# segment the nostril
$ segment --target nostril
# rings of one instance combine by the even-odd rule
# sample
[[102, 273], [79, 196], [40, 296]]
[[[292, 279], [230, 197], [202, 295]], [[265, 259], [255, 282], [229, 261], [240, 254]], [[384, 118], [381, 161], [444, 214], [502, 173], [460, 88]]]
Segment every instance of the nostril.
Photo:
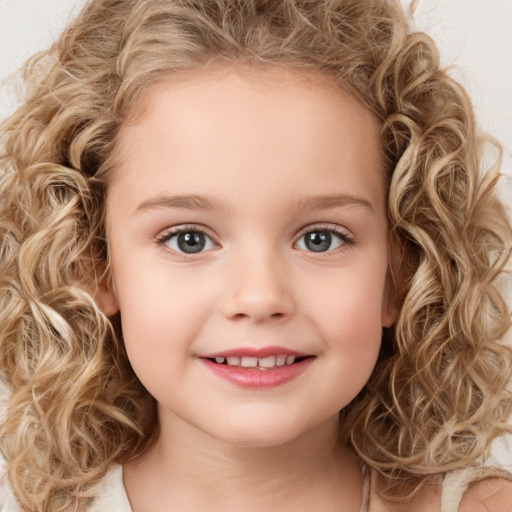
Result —
[[224, 315], [233, 320], [250, 319], [255, 322], [261, 322], [266, 320], [281, 321], [293, 314], [294, 308], [293, 300], [287, 294], [279, 293], [277, 289], [272, 292], [268, 290], [246, 290], [239, 284], [240, 290], [238, 290], [226, 299], [222, 307]]
[[251, 319], [255, 321], [274, 320], [281, 320], [287, 317], [289, 315], [285, 312], [280, 312], [269, 313], [263, 308], [259, 310], [255, 309], [245, 312], [240, 312], [230, 315], [230, 318], [234, 320]]

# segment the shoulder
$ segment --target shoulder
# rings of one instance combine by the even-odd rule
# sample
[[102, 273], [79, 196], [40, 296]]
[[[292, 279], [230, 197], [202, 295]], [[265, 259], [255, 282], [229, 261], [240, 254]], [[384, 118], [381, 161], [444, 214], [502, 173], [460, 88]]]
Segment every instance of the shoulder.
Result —
[[[114, 465], [102, 482], [98, 485], [98, 496], [87, 510], [89, 512], [109, 512], [113, 511], [120, 512], [132, 512], [122, 482], [122, 470], [121, 466]], [[0, 453], [0, 512], [21, 512], [8, 483], [5, 473], [5, 465]]]
[[460, 503], [459, 512], [508, 512], [512, 511], [512, 481], [498, 478], [489, 478], [478, 482], [472, 483], [464, 494]]
[[503, 478], [493, 477], [484, 478], [480, 471], [471, 468], [447, 474], [442, 482], [426, 486], [417, 493], [411, 501], [405, 502], [391, 502], [383, 498], [377, 487], [373, 485], [372, 494], [372, 512], [499, 512], [512, 512], [512, 481]]
[[430, 484], [423, 486], [409, 499], [390, 499], [385, 497], [387, 483], [380, 478], [378, 477], [372, 479], [372, 488], [370, 500], [371, 506], [370, 508], [371, 512], [441, 512], [454, 512], [449, 508], [443, 507], [441, 498], [442, 492], [442, 486], [440, 481], [434, 481]]

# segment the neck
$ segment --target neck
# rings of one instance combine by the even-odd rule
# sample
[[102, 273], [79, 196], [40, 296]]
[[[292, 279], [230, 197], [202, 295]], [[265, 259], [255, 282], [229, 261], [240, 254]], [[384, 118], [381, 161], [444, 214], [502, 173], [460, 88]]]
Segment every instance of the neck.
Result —
[[[124, 465], [124, 477], [126, 489], [134, 512], [157, 509], [222, 511], [303, 510], [339, 511], [341, 505], [344, 510], [356, 512], [360, 507], [362, 482], [359, 464], [353, 454], [337, 442], [337, 423], [334, 419], [294, 439], [275, 446], [235, 446], [211, 437], [203, 432], [179, 421], [173, 422], [172, 426], [162, 424], [160, 437], [154, 447], [142, 456]], [[154, 498], [154, 506], [149, 505]]]

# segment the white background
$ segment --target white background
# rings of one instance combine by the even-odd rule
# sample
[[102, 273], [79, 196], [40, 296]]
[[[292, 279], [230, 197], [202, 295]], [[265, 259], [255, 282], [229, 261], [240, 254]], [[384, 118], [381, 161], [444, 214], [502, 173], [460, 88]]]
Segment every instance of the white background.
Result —
[[[502, 192], [507, 203], [512, 206], [512, 0], [421, 0], [416, 16], [417, 27], [431, 34], [441, 51], [443, 65], [454, 64], [457, 69], [452, 73], [467, 87], [476, 107], [477, 116], [482, 128], [500, 140], [505, 149], [503, 171], [507, 176]], [[0, 0], [0, 80], [8, 76], [33, 53], [50, 45], [73, 14], [78, 11], [84, 0]], [[15, 108], [16, 102], [8, 88], [0, 90], [0, 120]], [[512, 466], [512, 454], [499, 445], [495, 451], [501, 460]], [[404, 5], [409, 5], [409, 0], [401, 0]]]

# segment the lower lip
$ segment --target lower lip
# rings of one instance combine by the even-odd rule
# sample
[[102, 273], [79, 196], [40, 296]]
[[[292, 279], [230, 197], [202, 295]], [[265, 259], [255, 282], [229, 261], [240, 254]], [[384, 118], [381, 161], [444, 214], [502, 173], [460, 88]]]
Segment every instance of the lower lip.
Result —
[[313, 357], [309, 357], [296, 363], [279, 367], [274, 367], [270, 369], [248, 368], [233, 367], [228, 365], [215, 363], [208, 359], [200, 359], [210, 371], [219, 377], [235, 384], [241, 387], [250, 388], [270, 388], [282, 385], [301, 375], [307, 369], [314, 359]]

